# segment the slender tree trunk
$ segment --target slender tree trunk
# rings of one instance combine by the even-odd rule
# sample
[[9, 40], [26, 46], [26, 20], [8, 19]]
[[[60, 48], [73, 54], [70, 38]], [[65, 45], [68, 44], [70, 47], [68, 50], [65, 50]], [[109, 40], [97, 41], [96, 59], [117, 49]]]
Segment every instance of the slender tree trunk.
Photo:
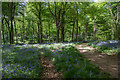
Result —
[[85, 41], [87, 41], [87, 29], [88, 23], [86, 22], [84, 29], [85, 37]]
[[3, 41], [5, 45], [5, 41], [4, 32], [4, 27], [3, 18], [2, 21], [2, 29]]
[[11, 32], [9, 24], [9, 19], [8, 22], [6, 18], [5, 17], [6, 24], [7, 22], [8, 29], [9, 33], [8, 31], [9, 39], [9, 43], [11, 39], [10, 40]]
[[78, 11], [77, 9], [77, 14], [76, 25], [76, 41], [78, 41]]
[[118, 28], [119, 16], [119, 12], [120, 14], [119, 9], [119, 4], [117, 2], [117, 17], [115, 26], [116, 30], [116, 37], [118, 40], [118, 34], [119, 36], [118, 32]]
[[80, 26], [79, 28], [79, 36], [80, 34]]
[[40, 43], [40, 26], [38, 22], [38, 43]]
[[24, 8], [23, 11], [23, 22], [22, 27], [23, 31], [22, 36], [23, 34], [22, 38], [23, 36], [23, 41], [24, 43], [25, 31], [24, 20]]
[[74, 39], [74, 32], [75, 22], [75, 18], [73, 22], [72, 34], [72, 43]]
[[96, 25], [94, 20], [93, 22], [94, 28], [93, 32], [94, 31], [93, 39], [94, 38], [95, 40], [96, 36]]
[[24, 22], [22, 25], [22, 42], [24, 42]]
[[112, 25], [112, 40], [116, 39], [115, 38], [115, 36], [114, 27]]
[[38, 30], [39, 28], [38, 32], [39, 30], [38, 34], [39, 32], [39, 39], [38, 37], [39, 41], [38, 42], [42, 43], [42, 36], [43, 38], [42, 29], [42, 25], [41, 12], [41, 1], [39, 4], [40, 11], [39, 12], [39, 23]]
[[58, 44], [59, 40], [59, 27], [57, 25], [57, 35], [56, 39], [57, 37], [56, 41]]
[[8, 43], [9, 41], [8, 39], [9, 35], [8, 30], [7, 32], [7, 39], [6, 37], [7, 41]]
[[[112, 13], [111, 4], [109, 7], [109, 10], [111, 14], [111, 16], [113, 20], [112, 33], [112, 40], [116, 39], [115, 38], [115, 30], [116, 24], [114, 18], [113, 11]], [[114, 23], [115, 23], [115, 24], [114, 25]]]
[[5, 25], [7, 29], [6, 30], [6, 42], [8, 45], [9, 39], [8, 40], [9, 37], [9, 30], [7, 22], [5, 22]]
[[42, 31], [42, 23], [40, 19], [40, 42], [41, 44], [43, 40], [42, 39], [43, 36]]
[[[2, 34], [1, 32], [3, 31], [1, 29], [2, 27], [0, 27], [0, 50], [3, 50], [2, 49], [2, 45], [1, 47], [2, 43], [2, 36], [1, 38]], [[2, 3], [1, 1], [0, 4]], [[0, 25], [0, 26], [3, 26], [1, 25]], [[1, 10], [0, 9], [0, 11], [1, 11]], [[0, 23], [1, 24], [3, 23]], [[0, 51], [0, 52], [1, 52], [2, 51]]]
[[8, 19], [8, 23], [9, 35], [9, 43], [11, 40], [11, 32], [9, 24], [9, 20]]
[[11, 33], [10, 40], [10, 44], [13, 44], [14, 42], [14, 38], [13, 40], [14, 36], [13, 25], [13, 2], [11, 2]]
[[64, 42], [64, 26], [65, 22], [64, 24], [64, 18], [63, 18], [61, 26], [61, 41]]
[[77, 37], [78, 39], [78, 11], [77, 9], [77, 14], [76, 25], [76, 34], [75, 38], [77, 39], [74, 40], [78, 41]]
[[21, 37], [21, 42], [23, 42], [23, 34], [21, 33], [23, 33], [21, 28], [20, 25], [19, 25]]
[[46, 26], [46, 41], [48, 40], [48, 32], [47, 31], [48, 31]]
[[18, 39], [17, 34], [16, 22], [14, 21], [15, 32], [16, 36], [16, 45], [18, 43]]
[[62, 25], [61, 28], [61, 41], [64, 42], [64, 25]]
[[61, 29], [61, 41], [64, 42], [64, 24], [62, 24]]
[[33, 20], [32, 22], [33, 34], [34, 37], [33, 38], [34, 44], [35, 42], [35, 38], [34, 40], [35, 34], [34, 36], [34, 31]]
[[30, 40], [29, 35], [30, 37], [29, 30], [30, 22], [28, 22], [28, 29], [26, 26], [26, 39], [29, 40]]
[[[1, 37], [2, 33], [1, 34], [2, 30], [2, 21], [1, 23], [2, 16], [0, 19], [0, 52], [1, 56], [0, 54], [0, 59], [2, 59], [2, 41]], [[0, 16], [2, 13], [2, 8], [0, 8]], [[2, 1], [0, 1], [0, 7], [2, 7]], [[2, 70], [0, 74], [1, 76], [2, 74]], [[0, 63], [2, 62], [1, 60]], [[2, 68], [2, 65], [1, 66]]]

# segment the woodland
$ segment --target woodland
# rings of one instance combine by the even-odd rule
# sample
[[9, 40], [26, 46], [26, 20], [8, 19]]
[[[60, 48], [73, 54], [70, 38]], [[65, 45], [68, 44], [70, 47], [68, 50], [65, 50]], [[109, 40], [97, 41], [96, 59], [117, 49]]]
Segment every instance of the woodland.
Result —
[[[60, 78], [118, 78], [118, 74], [120, 73], [117, 56], [119, 56], [120, 50], [120, 2], [2, 2], [2, 17], [1, 21], [2, 25], [1, 29], [2, 33], [1, 37], [2, 37], [2, 75], [3, 78]], [[104, 65], [110, 66], [108, 68], [104, 66]], [[111, 61], [108, 63], [104, 61]], [[104, 57], [98, 57], [102, 55]]]

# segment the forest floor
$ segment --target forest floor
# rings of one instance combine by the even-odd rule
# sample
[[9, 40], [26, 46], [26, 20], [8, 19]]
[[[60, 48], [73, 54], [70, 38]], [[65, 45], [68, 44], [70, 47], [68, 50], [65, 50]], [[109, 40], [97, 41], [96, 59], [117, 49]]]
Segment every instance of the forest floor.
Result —
[[118, 66], [119, 59], [118, 61], [118, 56], [114, 55], [115, 56], [109, 56], [105, 54], [102, 54], [94, 50], [96, 49], [86, 45], [88, 44], [86, 43], [82, 43], [84, 44], [77, 45], [75, 46], [80, 52], [82, 54], [89, 60], [93, 63], [97, 65], [95, 66], [99, 66], [99, 68], [103, 71], [110, 73], [112, 75], [111, 78], [118, 78], [118, 69], [119, 71]]
[[[54, 44], [46, 45], [48, 44], [42, 45], [37, 44], [33, 45], [14, 45], [16, 46], [10, 45], [4, 45], [3, 48], [3, 74], [3, 78], [10, 77], [14, 76], [15, 77], [19, 76], [20, 77], [25, 75], [25, 77], [35, 77], [39, 75], [39, 72], [42, 79], [49, 78], [63, 78], [64, 74], [63, 75], [65, 67], [64, 69], [63, 67], [63, 71], [59, 70], [57, 70], [58, 68], [58, 66], [55, 66], [54, 60], [50, 60], [52, 59], [50, 54], [52, 51], [56, 56], [57, 57], [51, 56], [57, 59], [60, 56], [59, 53], [62, 52], [65, 54], [68, 54], [64, 57], [68, 57], [65, 61], [63, 56], [59, 59], [63, 60], [62, 59], [66, 62], [69, 58], [71, 59], [71, 56], [73, 56], [72, 59], [73, 61], [77, 59], [75, 58], [79, 59], [76, 61], [79, 62], [80, 61], [78, 56], [74, 56], [77, 53], [79, 54], [79, 50], [81, 55], [82, 54], [83, 55], [94, 64], [100, 68], [101, 70], [101, 72], [106, 72], [112, 75], [111, 78], [120, 78], [118, 75], [119, 71], [118, 73], [119, 68], [118, 63], [119, 62], [118, 57], [117, 55], [111, 55], [103, 54], [97, 51], [96, 50], [96, 49], [92, 47], [87, 45], [87, 43], [73, 44], [69, 43], [71, 44]], [[67, 66], [72, 64], [72, 65], [76, 64], [76, 62], [74, 63], [73, 64], [72, 61], [69, 63], [67, 63]], [[70, 55], [67, 53], [72, 52], [73, 54], [74, 55], [68, 56]], [[83, 60], [80, 65], [82, 66], [85, 66], [81, 64], [83, 64], [84, 60]], [[75, 47], [75, 48], [68, 47], [71, 45]], [[12, 73], [11, 74], [10, 76], [7, 76], [11, 73], [8, 73], [8, 71]], [[64, 65], [61, 66], [65, 66], [66, 64], [66, 63], [64, 64], [61, 62]], [[19, 67], [16, 69], [15, 65]], [[75, 51], [76, 47], [78, 52]], [[21, 74], [19, 75], [13, 75], [15, 74]], [[89, 66], [87, 70], [86, 68], [86, 72], [89, 68]], [[34, 71], [31, 73], [29, 72]], [[56, 62], [59, 63], [61, 63], [60, 62]], [[79, 70], [78, 68], [77, 71]], [[36, 74], [38, 75], [33, 75]], [[89, 63], [88, 65], [90, 65]], [[70, 67], [69, 69], [71, 69]], [[27, 74], [26, 72], [27, 70]], [[67, 52], [64, 52], [65, 51]], [[7, 56], [9, 57], [6, 57]], [[68, 70], [68, 67], [67, 68]], [[83, 72], [84, 74], [84, 71]], [[29, 73], [31, 74], [28, 74]]]

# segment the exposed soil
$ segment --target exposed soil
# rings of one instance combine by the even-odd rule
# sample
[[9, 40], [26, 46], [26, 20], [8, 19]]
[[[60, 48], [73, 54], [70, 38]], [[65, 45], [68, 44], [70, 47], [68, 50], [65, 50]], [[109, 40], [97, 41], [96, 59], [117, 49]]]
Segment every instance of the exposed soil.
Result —
[[40, 51], [41, 55], [40, 56], [41, 66], [42, 66], [41, 79], [52, 79], [50, 78], [57, 79], [62, 79], [62, 73], [61, 72], [57, 72], [53, 63], [49, 58], [50, 57], [43, 56], [41, 49]]
[[119, 70], [118, 67], [119, 69], [118, 63], [120, 60], [118, 60], [118, 56], [114, 55], [115, 56], [109, 56], [105, 54], [101, 54], [101, 53], [95, 51], [95, 49], [89, 46], [87, 46], [87, 43], [84, 43], [82, 44], [74, 46], [80, 51], [81, 55], [82, 54], [89, 60], [93, 63], [97, 65], [97, 67], [98, 65], [100, 69], [106, 72], [111, 74], [111, 78], [119, 78], [120, 74], [118, 77]]

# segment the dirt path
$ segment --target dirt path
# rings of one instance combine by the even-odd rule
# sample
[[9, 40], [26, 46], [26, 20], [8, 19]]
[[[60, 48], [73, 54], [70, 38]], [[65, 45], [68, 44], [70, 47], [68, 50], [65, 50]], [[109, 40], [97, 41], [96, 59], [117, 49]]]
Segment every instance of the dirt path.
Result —
[[40, 59], [42, 68], [41, 79], [55, 78], [59, 79], [57, 78], [62, 79], [62, 73], [60, 72], [56, 72], [55, 70], [55, 66], [54, 66], [52, 61], [49, 61], [51, 60], [47, 57], [43, 56], [42, 51], [40, 49], [41, 56], [40, 54]]
[[95, 51], [94, 53], [95, 49], [89, 46], [88, 47], [86, 43], [82, 43], [84, 44], [74, 46], [79, 50], [81, 54], [85, 55], [85, 57], [91, 61], [93, 63], [100, 67], [100, 69], [111, 74], [112, 76], [110, 77], [114, 78], [118, 78], [118, 57], [116, 56], [110, 56], [96, 52]]

